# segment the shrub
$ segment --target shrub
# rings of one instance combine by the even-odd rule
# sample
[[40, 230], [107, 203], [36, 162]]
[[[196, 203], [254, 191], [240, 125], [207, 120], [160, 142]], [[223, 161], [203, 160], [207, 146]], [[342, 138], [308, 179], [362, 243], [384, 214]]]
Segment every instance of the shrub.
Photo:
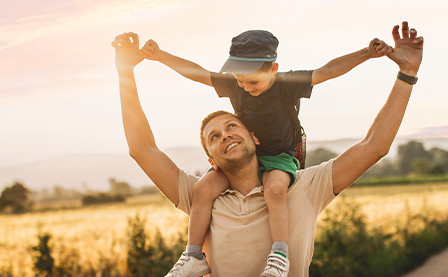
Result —
[[54, 265], [54, 260], [52, 256], [52, 247], [48, 244], [52, 236], [48, 233], [41, 233], [37, 235], [39, 243], [31, 248], [35, 254], [33, 258], [34, 262], [34, 271], [38, 274], [42, 274], [46, 276], [51, 276], [53, 271]]
[[157, 228], [153, 237], [148, 237], [145, 226], [147, 221], [138, 214], [133, 218], [128, 218], [128, 240], [127, 273], [133, 276], [144, 276], [153, 277], [163, 276], [168, 272], [180, 256], [185, 246], [186, 240], [186, 234], [179, 233], [177, 238], [174, 240], [174, 244], [168, 245]]
[[324, 276], [328, 277], [337, 276], [353, 277], [372, 276], [398, 276], [407, 272], [424, 262], [426, 258], [448, 246], [448, 217], [441, 221], [430, 220], [421, 214], [412, 216], [408, 214], [404, 226], [393, 233], [386, 233], [379, 229], [369, 230], [365, 222], [365, 216], [359, 212], [359, 206], [342, 201], [337, 208], [328, 211], [323, 219], [323, 229], [316, 238], [314, 256], [310, 268], [310, 276]]
[[93, 195], [87, 195], [83, 196], [82, 201], [82, 205], [86, 206], [89, 205], [104, 204], [108, 203], [121, 202], [125, 202], [126, 198], [124, 196], [120, 195], [111, 195], [104, 193], [99, 193], [101, 194]]

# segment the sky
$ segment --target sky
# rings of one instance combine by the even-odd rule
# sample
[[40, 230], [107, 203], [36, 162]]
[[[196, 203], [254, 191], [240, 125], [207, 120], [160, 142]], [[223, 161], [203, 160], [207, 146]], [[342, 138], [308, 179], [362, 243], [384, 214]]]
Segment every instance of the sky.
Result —
[[[17, 165], [63, 155], [85, 153], [128, 153], [121, 118], [117, 75], [114, 63], [114, 49], [109, 45], [116, 35], [131, 31], [139, 34], [141, 46], [147, 39], [154, 39], [163, 50], [193, 61], [212, 71], [219, 71], [228, 56], [231, 38], [248, 29], [263, 29], [271, 31], [279, 39], [278, 60], [280, 71], [318, 68], [334, 58], [366, 47], [371, 39], [377, 37], [393, 45], [391, 31], [393, 26], [407, 20], [425, 39], [423, 61], [418, 75], [419, 81], [415, 87], [399, 135], [413, 134], [421, 129], [448, 126], [448, 92], [446, 88], [447, 40], [448, 18], [446, 14], [448, 4], [446, 0], [408, 1], [380, 0], [376, 1], [344, 0], [283, 1], [241, 0], [216, 1], [204, 0], [173, 1], [122, 0], [58, 0], [22, 1], [1, 0], [0, 8], [0, 167]], [[311, 99], [302, 101], [300, 117], [310, 140], [325, 140], [363, 137], [387, 97], [399, 68], [386, 57], [367, 61], [347, 74], [314, 87]], [[144, 61], [134, 69], [141, 102], [155, 135], [157, 144], [163, 149], [182, 146], [200, 146], [199, 129], [202, 118], [211, 112], [220, 109], [232, 111], [231, 106], [227, 99], [219, 99], [213, 89], [186, 79], [158, 62]]]

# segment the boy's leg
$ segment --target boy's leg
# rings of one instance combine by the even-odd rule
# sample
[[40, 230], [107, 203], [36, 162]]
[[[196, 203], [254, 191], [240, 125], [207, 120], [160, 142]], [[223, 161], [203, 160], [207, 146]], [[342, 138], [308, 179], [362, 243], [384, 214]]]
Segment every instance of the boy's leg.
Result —
[[[271, 170], [263, 173], [264, 197], [269, 210], [269, 222], [272, 239], [274, 243], [278, 242], [282, 242], [287, 245], [289, 238], [289, 210], [287, 202], [287, 192], [291, 179], [289, 174], [280, 170]], [[287, 250], [283, 254], [287, 255]]]
[[199, 182], [194, 185], [193, 190], [192, 206], [191, 208], [189, 222], [189, 228], [187, 254], [198, 258], [202, 258], [202, 246], [204, 242], [206, 234], [209, 228], [211, 217], [212, 205], [215, 199], [229, 186], [229, 182], [223, 173], [218, 170], [212, 170], [203, 176]]
[[268, 261], [265, 270], [261, 276], [287, 276], [289, 271], [288, 249], [289, 231], [289, 210], [287, 200], [287, 192], [291, 179], [290, 174], [280, 170], [265, 171], [263, 175], [264, 197], [269, 211], [269, 224], [273, 243], [271, 253], [268, 257]]
[[229, 186], [229, 182], [223, 173], [218, 170], [213, 170], [204, 175], [199, 182], [194, 185], [193, 190], [193, 196], [190, 214], [188, 241], [186, 252], [183, 253], [179, 260], [165, 277], [188, 276], [202, 276], [210, 273], [210, 269], [202, 251], [202, 247], [210, 224], [212, 207], [213, 201]]

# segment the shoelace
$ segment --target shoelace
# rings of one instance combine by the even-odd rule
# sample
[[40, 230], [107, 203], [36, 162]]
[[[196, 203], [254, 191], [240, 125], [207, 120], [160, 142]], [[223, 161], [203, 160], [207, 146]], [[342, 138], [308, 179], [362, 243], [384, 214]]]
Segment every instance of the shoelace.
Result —
[[177, 270], [186, 262], [190, 259], [190, 257], [183, 254], [175, 264], [173, 268], [171, 269], [169, 273], [173, 272]]
[[287, 271], [287, 262], [284, 257], [280, 255], [275, 253], [271, 253], [268, 257], [266, 269], [267, 269], [272, 267], [282, 271]]

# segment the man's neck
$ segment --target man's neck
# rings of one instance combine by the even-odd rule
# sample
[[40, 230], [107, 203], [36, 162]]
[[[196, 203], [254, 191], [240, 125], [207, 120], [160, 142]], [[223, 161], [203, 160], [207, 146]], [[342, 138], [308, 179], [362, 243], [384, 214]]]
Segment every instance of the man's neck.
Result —
[[236, 190], [240, 192], [244, 195], [246, 195], [256, 187], [261, 185], [261, 183], [258, 174], [259, 167], [257, 159], [256, 160], [256, 156], [250, 163], [245, 166], [238, 169], [232, 172], [228, 172], [223, 171], [225, 175], [226, 175], [228, 179], [230, 184], [230, 188]]

